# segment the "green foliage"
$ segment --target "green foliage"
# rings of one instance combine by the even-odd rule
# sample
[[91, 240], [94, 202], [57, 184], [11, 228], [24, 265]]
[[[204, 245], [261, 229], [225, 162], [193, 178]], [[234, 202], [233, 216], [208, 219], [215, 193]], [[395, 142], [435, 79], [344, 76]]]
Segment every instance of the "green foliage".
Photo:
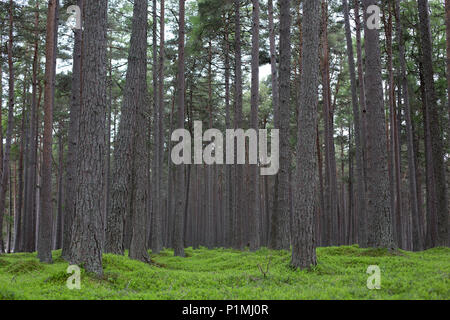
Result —
[[[68, 263], [60, 259], [60, 250], [53, 253], [55, 263], [51, 265], [39, 263], [35, 254], [19, 254], [3, 255], [0, 260], [0, 299], [246, 299], [433, 299], [450, 299], [450, 248], [437, 248], [421, 252], [391, 251], [383, 249], [362, 249], [356, 246], [349, 246], [322, 248], [317, 248], [318, 264], [309, 270], [293, 270], [289, 265], [291, 254], [287, 251], [274, 251], [264, 248], [256, 252], [223, 249], [209, 250], [205, 248], [196, 249], [186, 248], [187, 258], [174, 257], [172, 250], [165, 250], [157, 255], [152, 255], [152, 260], [156, 263], [151, 265], [132, 260], [126, 256], [104, 255], [104, 275], [99, 278], [81, 271], [81, 290], [70, 290], [66, 287]], [[370, 290], [365, 286], [368, 276], [366, 272], [368, 265], [378, 265], [381, 270], [381, 290]], [[264, 277], [258, 265], [265, 270], [270, 258], [270, 268]]]

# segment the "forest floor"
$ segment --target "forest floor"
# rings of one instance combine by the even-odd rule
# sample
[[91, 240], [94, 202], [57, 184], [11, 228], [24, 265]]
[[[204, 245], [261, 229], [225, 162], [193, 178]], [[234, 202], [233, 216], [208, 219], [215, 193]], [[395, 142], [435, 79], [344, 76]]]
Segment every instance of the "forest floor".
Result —
[[[437, 248], [415, 253], [400, 250], [391, 252], [381, 249], [361, 249], [356, 246], [317, 248], [318, 265], [308, 271], [294, 270], [289, 267], [290, 253], [286, 251], [275, 251], [264, 249], [254, 252], [225, 249], [186, 249], [187, 258], [173, 257], [173, 251], [165, 250], [158, 255], [151, 255], [155, 264], [151, 265], [131, 260], [125, 256], [104, 255], [104, 276], [100, 278], [81, 271], [81, 290], [69, 290], [66, 285], [67, 280], [71, 275], [67, 273], [68, 264], [60, 257], [61, 251], [53, 251], [54, 264], [40, 264], [35, 254], [0, 254], [0, 299], [191, 299], [195, 300], [210, 299], [216, 300], [229, 299], [287, 299], [450, 299], [450, 248]], [[381, 272], [381, 289], [369, 290], [366, 284], [369, 276], [366, 272], [369, 265], [378, 265]], [[270, 259], [269, 269], [266, 275], [267, 265]]]

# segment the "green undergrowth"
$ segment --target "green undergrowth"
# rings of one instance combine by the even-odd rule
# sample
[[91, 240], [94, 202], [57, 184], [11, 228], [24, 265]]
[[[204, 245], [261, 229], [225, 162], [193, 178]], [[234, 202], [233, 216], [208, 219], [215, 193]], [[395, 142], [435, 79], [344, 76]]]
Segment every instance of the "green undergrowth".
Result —
[[[309, 270], [293, 270], [289, 265], [291, 254], [287, 251], [272, 251], [264, 248], [255, 252], [226, 249], [186, 249], [186, 258], [174, 257], [172, 250], [165, 250], [157, 255], [151, 254], [153, 265], [131, 260], [127, 257], [107, 254], [103, 256], [104, 275], [100, 277], [81, 271], [81, 290], [69, 290], [65, 284], [70, 275], [66, 272], [68, 265], [61, 257], [61, 251], [53, 251], [54, 264], [41, 264], [35, 254], [18, 254], [0, 255], [0, 299], [219, 299], [288, 299], [450, 299], [450, 248], [437, 248], [415, 253], [400, 250], [390, 251], [383, 249], [361, 249], [356, 246], [317, 248], [318, 264]], [[369, 275], [366, 271], [369, 265], [378, 265], [381, 271], [381, 290], [369, 290], [366, 285]]]

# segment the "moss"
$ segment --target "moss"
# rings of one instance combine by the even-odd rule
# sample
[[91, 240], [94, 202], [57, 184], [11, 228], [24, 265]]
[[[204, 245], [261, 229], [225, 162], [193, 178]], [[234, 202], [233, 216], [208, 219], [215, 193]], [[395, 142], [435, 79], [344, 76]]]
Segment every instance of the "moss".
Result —
[[[39, 263], [34, 254], [3, 255], [0, 260], [6, 262], [0, 269], [0, 299], [200, 299], [241, 299], [245, 300], [266, 299], [437, 299], [449, 300], [450, 296], [450, 250], [446, 248], [437, 248], [421, 252], [389, 251], [381, 249], [362, 249], [355, 246], [318, 248], [317, 252], [318, 264], [309, 270], [294, 270], [289, 267], [290, 252], [282, 250], [278, 251], [270, 250], [266, 248], [253, 252], [219, 248], [214, 250], [186, 248], [189, 258], [174, 257], [172, 250], [163, 250], [159, 255], [152, 255], [155, 264], [148, 264], [128, 259], [127, 254], [120, 256], [107, 254], [103, 255], [104, 273], [100, 278], [81, 271], [81, 290], [70, 290], [66, 287], [68, 263], [61, 259], [59, 250], [54, 252], [54, 263], [50, 265]], [[368, 290], [366, 286], [368, 276], [366, 272], [368, 265], [377, 265], [381, 268], [382, 290]], [[266, 270], [269, 258], [271, 262], [266, 277], [259, 271], [258, 264]]]
[[1, 259], [0, 257], [0, 268], [2, 268], [8, 266], [10, 263], [4, 259]]
[[44, 268], [42, 264], [35, 260], [22, 260], [24, 261], [19, 261], [12, 264], [7, 268], [7, 272], [14, 274], [23, 274], [31, 272], [43, 270]]

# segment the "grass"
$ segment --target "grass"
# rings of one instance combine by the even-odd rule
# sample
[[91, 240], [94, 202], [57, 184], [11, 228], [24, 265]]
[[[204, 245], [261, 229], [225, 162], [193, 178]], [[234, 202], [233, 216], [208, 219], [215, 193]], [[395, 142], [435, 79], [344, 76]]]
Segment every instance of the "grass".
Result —
[[[100, 278], [82, 271], [81, 276], [81, 290], [70, 290], [65, 286], [69, 276], [66, 272], [68, 265], [60, 256], [60, 251], [53, 251], [54, 264], [40, 264], [35, 254], [18, 254], [0, 255], [0, 299], [195, 299], [228, 299], [287, 299], [450, 299], [450, 248], [437, 248], [415, 253], [400, 250], [392, 252], [381, 249], [361, 249], [356, 246], [317, 248], [318, 264], [310, 270], [294, 270], [289, 267], [290, 253], [286, 251], [272, 251], [265, 248], [255, 252], [222, 249], [210, 250], [203, 248], [195, 250], [191, 248], [186, 249], [187, 258], [173, 257], [173, 251], [165, 250], [158, 255], [151, 255], [156, 265], [151, 265], [131, 260], [126, 256], [104, 255], [104, 276]], [[369, 290], [366, 285], [369, 276], [366, 272], [368, 265], [378, 265], [381, 270], [381, 290]], [[270, 258], [269, 272], [265, 275], [259, 270], [265, 271]]]

